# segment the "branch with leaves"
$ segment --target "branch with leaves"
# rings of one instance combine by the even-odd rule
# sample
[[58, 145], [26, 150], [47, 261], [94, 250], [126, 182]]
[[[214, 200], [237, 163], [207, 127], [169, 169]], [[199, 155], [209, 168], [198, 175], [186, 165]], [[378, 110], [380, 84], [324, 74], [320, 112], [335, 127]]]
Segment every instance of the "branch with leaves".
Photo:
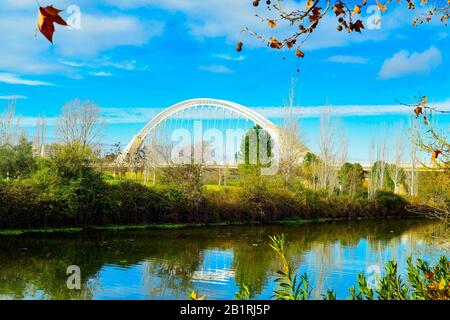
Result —
[[[282, 39], [278, 39], [273, 36], [266, 36], [247, 28], [242, 31], [250, 34], [269, 46], [270, 48], [278, 50], [284, 48], [296, 48], [295, 54], [302, 59], [305, 55], [301, 48], [302, 46], [309, 37], [319, 26], [324, 17], [331, 11], [337, 20], [337, 25], [336, 29], [340, 32], [345, 30], [349, 33], [361, 33], [365, 26], [361, 18], [362, 9], [371, 4], [366, 0], [306, 0], [306, 6], [292, 11], [286, 10], [282, 4], [283, 0], [265, 1], [268, 11], [275, 12], [275, 17], [269, 18], [263, 17], [257, 14], [256, 16], [271, 29], [275, 29], [282, 22], [286, 22], [292, 30], [288, 36]], [[433, 1], [427, 0], [386, 0], [384, 2], [376, 0], [377, 10], [383, 13], [387, 11], [395, 2], [398, 6], [406, 3], [406, 10], [414, 11], [416, 15], [411, 24], [417, 26], [427, 22], [431, 22], [436, 16], [445, 26], [450, 16], [450, 1], [446, 0], [437, 0]], [[237, 51], [242, 51], [243, 47], [243, 43], [239, 41], [237, 47]], [[253, 0], [253, 6], [256, 7], [260, 6], [260, 0]], [[381, 21], [375, 21], [376, 24]]]
[[431, 155], [431, 162], [437, 166], [444, 169], [448, 167], [450, 160], [450, 143], [448, 139], [448, 131], [441, 129], [435, 127], [432, 120], [435, 114], [450, 114], [450, 111], [444, 110], [429, 104], [427, 96], [420, 95], [415, 103], [411, 104], [400, 103], [403, 105], [411, 108], [415, 114], [416, 122], [414, 126], [414, 130], [413, 143], [419, 147], [420, 151], [425, 152]]

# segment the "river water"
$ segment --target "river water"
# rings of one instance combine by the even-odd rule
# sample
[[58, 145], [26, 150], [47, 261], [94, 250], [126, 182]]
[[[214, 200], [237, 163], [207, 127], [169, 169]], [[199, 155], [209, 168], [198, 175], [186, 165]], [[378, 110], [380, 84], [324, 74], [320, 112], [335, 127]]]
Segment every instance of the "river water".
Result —
[[[432, 221], [415, 219], [308, 224], [295, 226], [283, 226], [279, 225], [261, 226], [204, 227], [174, 230], [102, 231], [86, 233], [62, 234], [36, 234], [17, 237], [7, 236], [0, 237], [0, 299], [186, 299], [191, 291], [195, 290], [208, 299], [233, 299], [241, 284], [246, 284], [256, 299], [270, 299], [275, 286], [274, 279], [279, 266], [278, 258], [268, 244], [268, 235], [286, 234], [288, 256], [300, 274], [306, 273], [310, 279], [314, 298], [320, 299], [327, 289], [334, 289], [340, 299], [349, 297], [348, 288], [355, 284], [357, 273], [364, 272], [373, 279], [389, 259], [397, 259], [401, 273], [406, 271], [406, 260], [407, 256], [420, 257], [435, 262], [443, 252], [427, 235], [436, 224]], [[69, 266], [79, 266], [81, 273], [81, 289], [68, 289], [67, 284]]]

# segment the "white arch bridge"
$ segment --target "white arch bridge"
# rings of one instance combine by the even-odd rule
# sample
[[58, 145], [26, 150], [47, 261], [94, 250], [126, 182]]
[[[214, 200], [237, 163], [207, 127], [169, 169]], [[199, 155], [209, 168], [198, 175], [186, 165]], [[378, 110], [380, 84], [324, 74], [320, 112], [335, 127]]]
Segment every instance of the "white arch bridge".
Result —
[[[213, 130], [217, 133], [220, 129], [228, 129], [234, 125], [235, 130], [240, 125], [244, 124], [242, 133], [256, 125], [262, 128], [270, 137], [272, 141], [273, 156], [278, 157], [279, 153], [277, 148], [282, 140], [285, 131], [257, 112], [247, 107], [229, 101], [206, 98], [200, 98], [183, 101], [165, 109], [148, 122], [140, 132], [134, 136], [118, 158], [117, 161], [122, 164], [126, 163], [132, 156], [138, 154], [149, 140], [159, 144], [166, 138], [181, 126], [186, 123], [186, 120], [195, 121], [209, 119], [205, 127]], [[301, 152], [306, 153], [307, 149], [298, 142], [298, 147], [301, 148]], [[165, 126], [169, 128], [161, 129]], [[160, 130], [160, 134], [156, 133]], [[203, 134], [201, 137], [203, 141]]]

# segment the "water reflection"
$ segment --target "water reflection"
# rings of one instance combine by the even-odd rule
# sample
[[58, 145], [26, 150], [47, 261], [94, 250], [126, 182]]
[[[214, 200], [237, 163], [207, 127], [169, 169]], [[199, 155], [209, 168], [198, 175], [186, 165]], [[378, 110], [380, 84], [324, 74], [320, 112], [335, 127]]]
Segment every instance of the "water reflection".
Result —
[[[179, 230], [148, 230], [117, 232], [99, 232], [86, 234], [32, 235], [21, 237], [0, 237], [0, 299], [186, 299], [190, 290], [196, 290], [209, 299], [231, 299], [243, 284], [248, 285], [254, 298], [269, 299], [274, 288], [274, 273], [279, 268], [278, 261], [266, 242], [268, 235], [286, 233], [288, 238], [287, 253], [300, 273], [307, 273], [315, 290], [313, 294], [316, 299], [329, 288], [334, 288], [340, 298], [348, 297], [348, 288], [354, 284], [357, 273], [380, 267], [389, 259], [399, 259], [399, 270], [406, 270], [405, 258], [410, 255], [435, 260], [442, 253], [436, 244], [430, 243], [425, 235], [436, 223], [426, 220], [388, 220], [294, 226], [217, 227]], [[82, 272], [82, 290], [69, 290], [66, 286], [66, 268], [70, 265], [79, 265]]]

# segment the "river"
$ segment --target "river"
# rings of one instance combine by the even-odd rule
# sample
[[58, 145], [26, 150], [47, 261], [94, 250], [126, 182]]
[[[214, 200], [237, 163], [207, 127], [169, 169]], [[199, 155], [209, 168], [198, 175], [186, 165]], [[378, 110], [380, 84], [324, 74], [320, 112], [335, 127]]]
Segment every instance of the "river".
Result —
[[[439, 247], [428, 238], [427, 233], [436, 225], [432, 221], [415, 219], [411, 220], [394, 220], [322, 223], [291, 226], [282, 225], [254, 226], [203, 227], [173, 230], [151, 230], [101, 231], [85, 233], [33, 234], [22, 236], [0, 236], [0, 299], [186, 299], [191, 291], [195, 290], [208, 299], [232, 299], [242, 283], [248, 285], [256, 299], [270, 299], [275, 286], [274, 281], [275, 273], [279, 267], [278, 259], [268, 244], [268, 235], [286, 234], [288, 256], [296, 267], [299, 274], [306, 273], [310, 279], [314, 298], [321, 298], [321, 294], [330, 288], [334, 289], [340, 299], [349, 297], [348, 288], [355, 284], [357, 273], [366, 272], [368, 276], [374, 277], [388, 259], [396, 259], [399, 263], [399, 269], [403, 274], [406, 269], [406, 256], [421, 257], [435, 262], [442, 253]], [[67, 268], [72, 265], [79, 266], [81, 273], [81, 290], [67, 288]]]

